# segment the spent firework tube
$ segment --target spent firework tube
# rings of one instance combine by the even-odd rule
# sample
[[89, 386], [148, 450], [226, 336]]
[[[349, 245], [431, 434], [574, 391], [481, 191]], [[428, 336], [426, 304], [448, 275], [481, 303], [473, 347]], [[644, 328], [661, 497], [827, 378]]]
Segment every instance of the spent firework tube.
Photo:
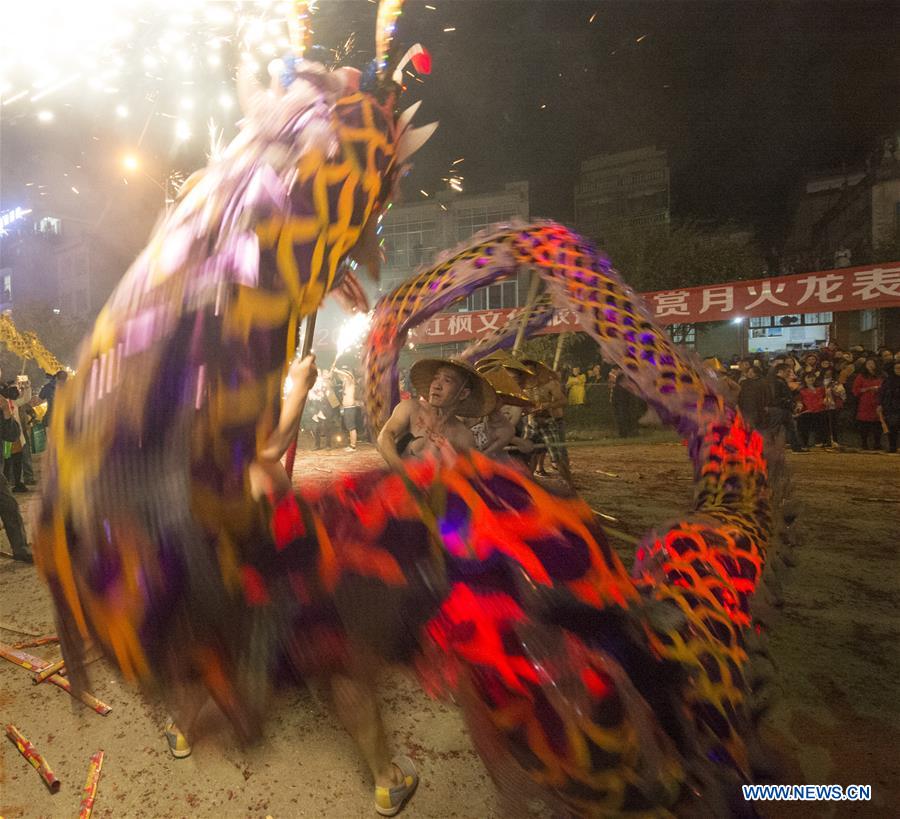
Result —
[[46, 661], [42, 660], [24, 652], [2, 643], [0, 643], [0, 657], [25, 669], [37, 673], [44, 669], [47, 665]]
[[38, 672], [33, 679], [33, 684], [40, 684], [50, 677], [59, 672], [65, 667], [65, 659], [60, 659]]
[[59, 642], [59, 638], [56, 636], [48, 636], [15, 643], [10, 647], [13, 649], [21, 649], [35, 647]]
[[88, 819], [91, 815], [93, 808], [104, 758], [104, 750], [99, 750], [91, 756], [88, 773], [83, 791], [79, 814], [79, 819]]
[[52, 794], [59, 792], [60, 782], [44, 759], [32, 744], [18, 730], [13, 724], [6, 724], [6, 734], [25, 758], [38, 772]]
[[[65, 677], [57, 673], [50, 676], [48, 682], [60, 688], [81, 701], [100, 715], [105, 716], [112, 710], [110, 706], [85, 691], [75, 692], [72, 688], [70, 681]], [[0, 642], [0, 657], [5, 659], [25, 669], [36, 673], [46, 669], [47, 662], [23, 651], [13, 649]]]

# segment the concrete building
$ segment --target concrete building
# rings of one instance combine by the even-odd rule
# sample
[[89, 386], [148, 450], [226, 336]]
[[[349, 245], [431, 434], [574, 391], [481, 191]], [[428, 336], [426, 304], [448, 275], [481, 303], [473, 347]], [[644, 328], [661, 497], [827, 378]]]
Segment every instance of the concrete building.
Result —
[[[804, 181], [795, 198], [794, 214], [783, 254], [787, 273], [856, 266], [881, 261], [896, 261], [900, 240], [900, 135], [884, 139], [862, 167], [849, 172], [811, 176]], [[881, 345], [900, 346], [900, 310], [893, 308], [835, 314], [831, 334], [840, 344], [859, 345], [873, 349]]]
[[668, 226], [670, 219], [670, 177], [666, 151], [651, 147], [597, 156], [582, 162], [580, 174], [575, 186], [575, 225], [581, 233], [602, 242], [605, 232], [624, 226], [643, 227]]
[[0, 278], [2, 285], [0, 309], [14, 309], [18, 305], [44, 305], [71, 317], [84, 318], [96, 314], [131, 261], [131, 253], [112, 240], [108, 232], [94, 230], [91, 223], [71, 214], [61, 216], [51, 209], [31, 211], [6, 229], [6, 233], [0, 240]]
[[[430, 263], [440, 251], [450, 249], [491, 225], [513, 219], [530, 219], [528, 182], [507, 183], [502, 191], [478, 194], [456, 194], [446, 191], [418, 202], [391, 206], [380, 227], [385, 261], [382, 270], [381, 292], [388, 292], [412, 275], [420, 266]], [[478, 310], [517, 306], [526, 296], [528, 285], [515, 279], [477, 291], [457, 310]]]

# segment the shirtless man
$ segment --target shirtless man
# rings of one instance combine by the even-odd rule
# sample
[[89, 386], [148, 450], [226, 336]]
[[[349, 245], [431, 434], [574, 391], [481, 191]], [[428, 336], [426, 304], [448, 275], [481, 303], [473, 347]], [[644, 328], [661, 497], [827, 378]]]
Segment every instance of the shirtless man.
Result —
[[334, 374], [341, 380], [342, 386], [341, 413], [342, 418], [349, 435], [349, 444], [345, 451], [357, 451], [358, 430], [361, 426], [362, 413], [357, 394], [357, 378], [351, 369], [338, 368], [334, 370]]
[[[412, 761], [406, 756], [393, 754], [381, 716], [374, 688], [375, 669], [374, 662], [360, 646], [343, 673], [333, 673], [328, 680], [337, 717], [355, 742], [369, 769], [375, 784], [375, 809], [380, 815], [391, 816], [396, 814], [415, 791], [419, 778]], [[258, 499], [291, 491], [291, 484], [281, 460], [290, 444], [296, 437], [307, 396], [316, 382], [317, 374], [314, 356], [308, 356], [291, 364], [292, 389], [284, 398], [278, 424], [249, 467], [250, 492]], [[191, 749], [187, 739], [173, 721], [166, 726], [165, 732], [171, 754], [178, 759], [190, 755]]]
[[562, 478], [571, 485], [572, 482], [567, 450], [563, 446], [565, 440], [564, 409], [568, 403], [566, 395], [562, 388], [559, 376], [551, 369], [538, 360], [524, 360], [523, 363], [533, 369], [535, 374], [526, 378], [526, 384], [535, 406], [531, 419], [536, 430], [536, 437], [546, 448], [539, 454], [534, 475], [546, 477], [545, 460], [548, 453]]
[[[532, 372], [507, 354], [502, 360], [496, 356], [483, 359], [475, 365], [477, 370], [493, 387], [497, 396], [497, 405], [493, 412], [472, 427], [480, 450], [487, 455], [497, 457], [508, 454], [522, 456], [529, 454], [533, 449], [531, 442], [516, 433], [524, 410], [532, 407], [532, 403], [523, 390], [520, 379]], [[479, 433], [483, 441], [478, 441]]]
[[476, 447], [472, 431], [458, 417], [482, 417], [490, 414], [496, 403], [496, 396], [491, 385], [467, 364], [453, 360], [425, 359], [415, 363], [410, 372], [411, 383], [421, 398], [402, 401], [395, 409], [378, 436], [377, 445], [386, 462], [393, 467], [401, 467], [403, 458], [411, 457], [418, 458], [449, 451], [464, 452]]

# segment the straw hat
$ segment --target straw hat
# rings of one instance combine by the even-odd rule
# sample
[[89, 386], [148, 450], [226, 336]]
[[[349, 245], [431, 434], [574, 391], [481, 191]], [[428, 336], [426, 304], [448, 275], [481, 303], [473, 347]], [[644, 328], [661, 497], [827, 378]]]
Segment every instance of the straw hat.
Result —
[[549, 367], [542, 362], [531, 359], [524, 359], [522, 363], [531, 368], [537, 378], [538, 385], [544, 385], [557, 378], [557, 374]]
[[448, 367], [455, 370], [461, 374], [470, 390], [470, 394], [458, 406], [455, 413], [461, 416], [474, 418], [488, 415], [496, 406], [497, 396], [491, 384], [479, 373], [467, 363], [456, 359], [423, 359], [414, 363], [410, 370], [410, 380], [418, 395], [427, 397], [431, 383], [437, 371], [442, 367]]
[[513, 376], [509, 372], [504, 365], [497, 365], [490, 369], [480, 369], [481, 374], [492, 386], [501, 402], [508, 405], [524, 407], [530, 407], [533, 403], [523, 391]]
[[498, 366], [503, 366], [514, 371], [523, 372], [533, 376], [534, 369], [528, 366], [508, 352], [504, 350], [499, 350], [477, 361], [474, 367], [480, 372], [492, 369]]

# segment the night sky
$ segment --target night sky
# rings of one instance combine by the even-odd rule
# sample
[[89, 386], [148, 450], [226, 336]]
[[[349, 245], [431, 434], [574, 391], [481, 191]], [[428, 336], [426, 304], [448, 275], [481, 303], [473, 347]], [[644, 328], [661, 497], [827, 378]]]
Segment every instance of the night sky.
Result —
[[[532, 215], [572, 220], [573, 188], [580, 161], [594, 154], [653, 144], [670, 152], [673, 216], [737, 222], [755, 227], [764, 243], [776, 244], [787, 214], [789, 194], [804, 172], [854, 166], [879, 145], [878, 138], [897, 131], [900, 66], [896, 35], [900, 6], [896, 3], [571, 2], [567, 0], [432, 0], [433, 12], [416, 0], [408, 0], [397, 31], [404, 44], [420, 40], [434, 56], [434, 72], [421, 84], [411, 81], [407, 101], [424, 100], [417, 122], [439, 119], [442, 126], [421, 153], [403, 188], [407, 200], [420, 198], [419, 189], [435, 192], [452, 161], [460, 157], [467, 192], [487, 191], [519, 178], [532, 182]], [[49, 151], [63, 167], [84, 151], [104, 160], [126, 149], [133, 138], [121, 125], [75, 109], [65, 127], [35, 125], [32, 117], [12, 117], [3, 118], [3, 208], [21, 203], [24, 180], [39, 173]], [[358, 47], [350, 62], [359, 65], [371, 57], [375, 6], [362, 0], [321, 0], [316, 26], [317, 41], [332, 47], [355, 30]], [[196, 143], [175, 153], [161, 140], [154, 145], [159, 165], [190, 170], [203, 162], [202, 146]], [[138, 194], [122, 185], [121, 174], [92, 171], [89, 161], [84, 168], [94, 185], [115, 187], [116, 198]], [[145, 189], [141, 195], [156, 207], [155, 193]]]

